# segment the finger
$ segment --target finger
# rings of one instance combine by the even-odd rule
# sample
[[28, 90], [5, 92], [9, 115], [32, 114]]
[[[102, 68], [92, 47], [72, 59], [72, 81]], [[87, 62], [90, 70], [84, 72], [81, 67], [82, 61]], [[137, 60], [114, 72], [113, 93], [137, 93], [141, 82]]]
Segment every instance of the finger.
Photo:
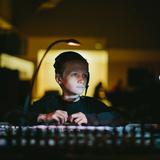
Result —
[[46, 118], [48, 122], [49, 121], [56, 120], [58, 123], [59, 120], [55, 113], [52, 112], [52, 113], [47, 114]]
[[66, 122], [67, 118], [65, 118], [63, 114], [58, 114], [56, 115], [60, 120], [61, 124], [64, 124], [62, 123]]
[[56, 121], [58, 124], [59, 126], [60, 122], [60, 119], [57, 117], [50, 117], [46, 119], [48, 120], [46, 121]]
[[84, 118], [80, 117], [74, 120], [74, 121], [76, 124], [80, 124], [78, 123], [83, 124], [81, 123], [87, 124], [87, 120]]
[[60, 113], [56, 111], [57, 112], [47, 114], [47, 121], [50, 121], [55, 120], [59, 123], [57, 124], [63, 124], [65, 120], [63, 119], [65, 119], [62, 113], [61, 115]]
[[37, 118], [37, 122], [41, 122], [46, 120], [46, 114], [40, 114]]
[[54, 113], [61, 116], [59, 117], [63, 117], [64, 121], [66, 122], [68, 118], [68, 113], [65, 111], [64, 111], [59, 110]]
[[84, 116], [82, 116], [77, 118], [73, 121], [77, 124], [83, 124], [81, 123], [87, 124], [88, 122], [86, 117]]
[[83, 123], [83, 119], [79, 117], [79, 118], [74, 119], [74, 121], [73, 122], [78, 125], [81, 125]]
[[49, 121], [56, 120], [58, 123], [59, 125], [61, 122], [61, 120], [63, 124], [63, 118], [64, 120], [63, 115], [61, 115], [59, 111], [56, 111], [48, 114], [47, 115], [47, 120]]
[[64, 116], [64, 121], [66, 122], [68, 118], [68, 113], [64, 111], [63, 113], [62, 111], [63, 118]]
[[79, 125], [86, 124], [87, 124], [87, 120], [86, 119], [82, 119], [76, 122], [78, 123], [75, 123]]
[[79, 116], [79, 113], [74, 113], [76, 114], [72, 114], [69, 119], [70, 122], [72, 123], [74, 120], [75, 119]]
[[73, 122], [76, 123], [80, 121], [81, 120], [83, 119], [80, 117], [78, 117], [74, 119]]
[[78, 125], [86, 124], [89, 123], [85, 120], [86, 121], [83, 120], [81, 121], [80, 122], [79, 120]]
[[65, 120], [64, 116], [58, 115], [58, 117], [60, 120], [60, 124], [64, 124]]
[[83, 120], [81, 120], [76, 123], [76, 124], [80, 126], [83, 122]]
[[64, 115], [65, 121], [66, 122], [68, 118], [68, 113], [65, 111], [63, 111]]
[[58, 110], [54, 113], [60, 113], [66, 116], [68, 116], [68, 113], [66, 111], [60, 110]]
[[68, 121], [72, 123], [73, 122], [75, 118], [72, 116], [70, 116], [68, 120], [70, 120]]

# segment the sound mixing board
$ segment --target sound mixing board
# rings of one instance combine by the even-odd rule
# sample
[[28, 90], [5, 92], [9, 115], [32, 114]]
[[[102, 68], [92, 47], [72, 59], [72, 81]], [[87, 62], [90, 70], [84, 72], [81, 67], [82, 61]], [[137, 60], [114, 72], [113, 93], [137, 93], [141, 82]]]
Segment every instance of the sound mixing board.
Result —
[[31, 155], [40, 159], [47, 155], [50, 159], [54, 154], [54, 157], [58, 157], [61, 159], [66, 159], [67, 156], [77, 159], [83, 158], [89, 156], [93, 159], [96, 157], [104, 157], [117, 154], [124, 155], [135, 155], [140, 154], [147, 155], [147, 154], [159, 156], [160, 150], [160, 124], [129, 124], [122, 126], [85, 126], [63, 125], [45, 125], [23, 126], [17, 126], [6, 124], [0, 124], [0, 159], [17, 159], [18, 157], [21, 159], [30, 158]]

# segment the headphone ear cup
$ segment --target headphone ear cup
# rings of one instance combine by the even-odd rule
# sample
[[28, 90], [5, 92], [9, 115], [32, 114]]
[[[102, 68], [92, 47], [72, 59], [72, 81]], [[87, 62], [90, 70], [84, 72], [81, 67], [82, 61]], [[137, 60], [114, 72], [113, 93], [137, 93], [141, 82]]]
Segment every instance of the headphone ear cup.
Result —
[[88, 75], [86, 85], [85, 96], [87, 93], [87, 92], [89, 85], [90, 75], [88, 71]]
[[90, 78], [90, 73], [88, 72], [87, 85], [88, 87], [89, 85], [88, 86]]

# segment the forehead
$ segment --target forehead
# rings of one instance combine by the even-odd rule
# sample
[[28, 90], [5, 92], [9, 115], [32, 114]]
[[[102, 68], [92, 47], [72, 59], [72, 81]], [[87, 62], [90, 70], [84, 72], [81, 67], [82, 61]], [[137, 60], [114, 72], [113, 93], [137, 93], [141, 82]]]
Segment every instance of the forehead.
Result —
[[74, 60], [72, 61], [66, 62], [64, 65], [64, 71], [74, 71], [81, 70], [88, 71], [88, 67], [87, 63], [84, 62], [79, 60]]

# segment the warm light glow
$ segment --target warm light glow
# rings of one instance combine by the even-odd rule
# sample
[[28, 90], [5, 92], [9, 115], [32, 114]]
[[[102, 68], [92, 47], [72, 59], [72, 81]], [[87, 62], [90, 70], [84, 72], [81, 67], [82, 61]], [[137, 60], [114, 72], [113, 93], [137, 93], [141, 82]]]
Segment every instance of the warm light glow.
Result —
[[13, 56], [6, 54], [1, 54], [1, 58], [0, 56], [1, 62], [1, 67], [5, 67], [13, 70], [17, 70], [19, 71], [19, 75], [21, 80], [27, 80], [32, 78], [33, 73], [34, 69], [34, 65], [33, 62], [27, 61], [29, 60], [24, 60], [24, 59]]
[[2, 18], [0, 16], [0, 29], [10, 30], [13, 29], [13, 26], [8, 22]]
[[68, 40], [64, 40], [66, 41], [68, 45], [75, 46], [80, 46], [80, 42], [74, 39], [66, 39]]
[[[89, 63], [90, 79], [89, 86], [87, 94], [88, 96], [92, 96], [94, 91], [94, 87], [101, 81], [104, 85], [104, 87], [108, 88], [108, 55], [106, 51], [100, 50], [72, 50], [79, 53], [85, 58], [86, 58]], [[36, 85], [37, 91], [35, 96], [36, 98], [40, 98], [46, 92], [44, 91], [53, 90], [58, 90], [61, 94], [61, 90], [59, 86], [56, 82], [54, 76], [55, 78], [55, 75], [53, 65], [55, 61], [55, 57], [56, 57], [62, 52], [68, 50], [51, 50], [48, 54], [43, 62], [37, 78], [37, 82]], [[38, 53], [38, 62], [40, 61], [45, 51], [44, 50], [40, 50]]]
[[73, 46], [80, 46], [80, 44], [79, 43], [69, 42], [66, 44]]

